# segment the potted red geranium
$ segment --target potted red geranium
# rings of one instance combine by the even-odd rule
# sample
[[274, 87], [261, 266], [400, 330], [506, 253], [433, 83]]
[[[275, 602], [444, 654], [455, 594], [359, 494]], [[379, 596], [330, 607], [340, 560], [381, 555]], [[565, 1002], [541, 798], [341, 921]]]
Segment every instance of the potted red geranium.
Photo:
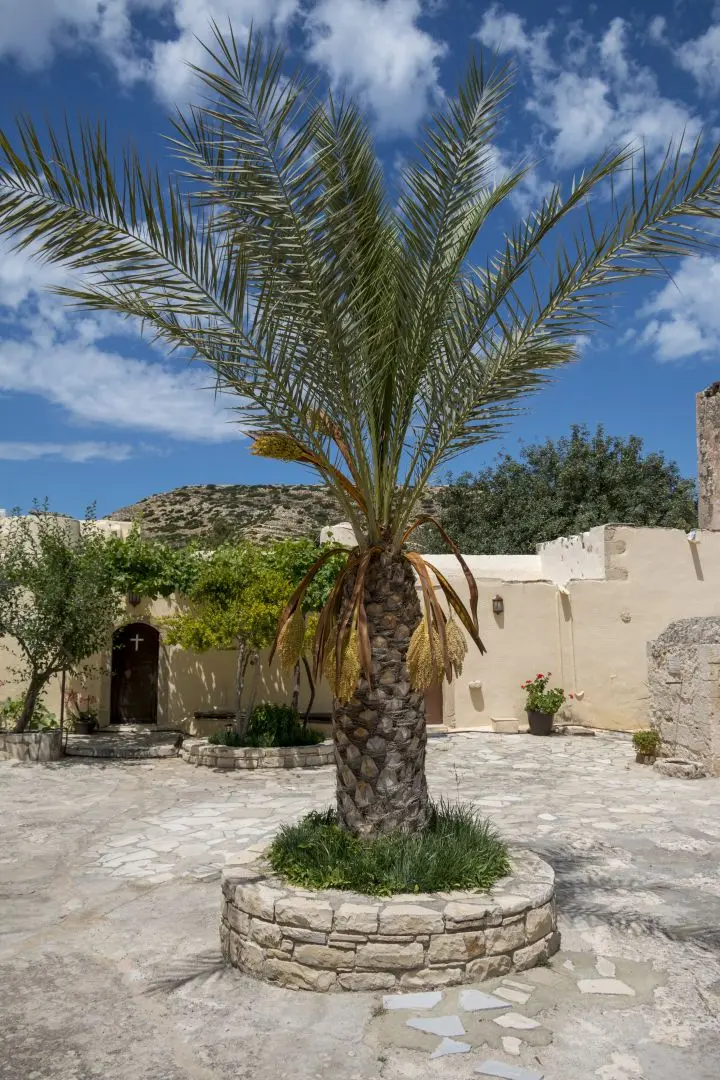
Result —
[[546, 736], [551, 734], [555, 715], [567, 699], [563, 688], [547, 688], [552, 672], [546, 674], [538, 673], [534, 679], [527, 680], [522, 686], [526, 693], [526, 707], [530, 734]]

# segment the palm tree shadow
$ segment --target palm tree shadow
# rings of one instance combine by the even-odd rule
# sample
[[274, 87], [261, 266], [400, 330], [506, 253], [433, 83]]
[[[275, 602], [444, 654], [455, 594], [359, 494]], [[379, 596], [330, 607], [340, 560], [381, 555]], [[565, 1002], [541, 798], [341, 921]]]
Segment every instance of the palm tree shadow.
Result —
[[198, 953], [193, 956], [172, 962], [168, 971], [150, 983], [145, 990], [145, 994], [169, 994], [179, 990], [191, 984], [200, 984], [205, 982], [226, 969], [227, 965], [220, 952], [215, 950]]
[[[553, 866], [556, 876], [556, 896], [559, 915], [571, 920], [578, 919], [590, 925], [602, 925], [639, 937], [649, 937], [690, 944], [704, 951], [720, 952], [720, 923], [677, 923], [633, 909], [631, 905], [631, 891], [652, 892], [659, 895], [676, 892], [671, 884], [659, 879], [654, 881], [631, 872], [623, 872], [621, 879], [607, 868], [605, 852], [580, 853], [567, 846], [541, 848], [535, 844], [532, 849]], [[618, 888], [622, 889], [622, 896], [618, 895]]]

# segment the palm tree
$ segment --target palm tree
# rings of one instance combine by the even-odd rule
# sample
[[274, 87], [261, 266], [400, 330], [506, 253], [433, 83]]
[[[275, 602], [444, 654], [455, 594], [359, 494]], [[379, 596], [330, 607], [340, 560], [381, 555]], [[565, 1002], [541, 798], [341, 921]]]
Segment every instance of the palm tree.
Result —
[[[466, 645], [458, 620], [478, 647], [477, 592], [468, 571], [468, 607], [445, 578], [405, 545], [420, 521], [419, 501], [433, 474], [455, 456], [494, 437], [521, 397], [541, 387], [555, 368], [576, 358], [578, 339], [592, 328], [611, 292], [623, 279], [661, 271], [664, 257], [692, 255], [705, 243], [704, 219], [720, 215], [720, 147], [703, 164], [700, 146], [671, 148], [656, 173], [630, 148], [606, 153], [564, 193], [555, 185], [532, 214], [506, 232], [498, 250], [481, 259], [478, 240], [526, 174], [522, 166], [495, 181], [493, 142], [511, 82], [510, 73], [471, 62], [457, 94], [427, 123], [416, 160], [403, 168], [397, 198], [391, 201], [367, 123], [353, 102], [317, 96], [304, 74], [285, 75], [282, 54], [253, 34], [244, 48], [216, 28], [206, 67], [196, 70], [207, 91], [205, 102], [175, 119], [171, 143], [183, 166], [171, 176], [145, 165], [131, 148], [115, 166], [101, 125], [40, 136], [30, 121], [21, 121], [15, 141], [0, 134], [0, 230], [84, 275], [59, 291], [84, 308], [115, 311], [139, 320], [165, 342], [209, 363], [219, 390], [234, 392], [238, 418], [254, 435], [254, 453], [305, 463], [336, 493], [358, 539], [320, 617], [315, 638], [315, 661], [335, 682], [334, 732], [340, 821], [356, 834], [420, 830], [428, 820], [423, 689], [458, 671]], [[307, 580], [294, 596], [281, 621], [280, 645], [299, 630], [297, 612]], [[432, 574], [448, 604], [438, 603]], [[542, 258], [551, 237], [555, 255]]]

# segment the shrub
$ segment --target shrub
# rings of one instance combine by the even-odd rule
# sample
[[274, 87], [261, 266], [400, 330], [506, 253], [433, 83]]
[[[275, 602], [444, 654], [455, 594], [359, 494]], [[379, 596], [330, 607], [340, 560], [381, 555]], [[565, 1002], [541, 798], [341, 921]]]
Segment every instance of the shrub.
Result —
[[336, 888], [372, 895], [389, 895], [401, 892], [433, 892], [458, 889], [486, 889], [509, 872], [508, 851], [492, 825], [471, 806], [440, 804], [432, 807], [430, 822], [422, 833], [413, 835], [395, 834], [367, 839], [358, 838], [340, 828], [335, 810], [312, 812], [293, 825], [281, 827], [268, 853], [268, 860], [275, 871], [294, 885], [314, 889]]
[[635, 732], [632, 737], [632, 741], [635, 748], [639, 753], [652, 756], [657, 756], [661, 741], [659, 735], [656, 731], [648, 729]]
[[[37, 701], [35, 705], [31, 719], [26, 730], [45, 730], [58, 727], [58, 719], [41, 701]], [[0, 707], [0, 728], [14, 728], [23, 710], [24, 697], [6, 699]]]
[[262, 701], [252, 710], [245, 735], [241, 736], [234, 730], [223, 731], [210, 736], [209, 742], [216, 745], [263, 747], [287, 747], [309, 745], [314, 745], [324, 741], [324, 735], [303, 726], [297, 713], [288, 705], [277, 705]]
[[566, 698], [563, 688], [546, 689], [548, 683], [551, 676], [551, 671], [544, 675], [540, 673], [533, 679], [528, 680], [521, 686], [526, 692], [526, 711], [555, 715], [564, 703]]

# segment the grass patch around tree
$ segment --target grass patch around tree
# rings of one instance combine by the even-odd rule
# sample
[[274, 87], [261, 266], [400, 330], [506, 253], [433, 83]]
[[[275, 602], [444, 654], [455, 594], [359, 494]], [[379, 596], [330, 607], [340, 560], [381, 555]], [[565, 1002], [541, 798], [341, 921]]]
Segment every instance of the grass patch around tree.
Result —
[[270, 847], [267, 858], [275, 872], [292, 884], [311, 889], [338, 889], [379, 896], [408, 892], [425, 893], [452, 890], [487, 889], [510, 871], [508, 851], [492, 824], [470, 805], [441, 803], [433, 806], [428, 827], [419, 835], [394, 834], [366, 840], [354, 837], [339, 827], [336, 811], [312, 812], [293, 825], [283, 826]]
[[324, 741], [325, 735], [304, 726], [298, 715], [289, 705], [275, 705], [264, 702], [256, 706], [251, 713], [245, 734], [241, 736], [233, 729], [218, 732], [209, 737], [208, 743], [233, 747], [292, 747], [316, 745]]

